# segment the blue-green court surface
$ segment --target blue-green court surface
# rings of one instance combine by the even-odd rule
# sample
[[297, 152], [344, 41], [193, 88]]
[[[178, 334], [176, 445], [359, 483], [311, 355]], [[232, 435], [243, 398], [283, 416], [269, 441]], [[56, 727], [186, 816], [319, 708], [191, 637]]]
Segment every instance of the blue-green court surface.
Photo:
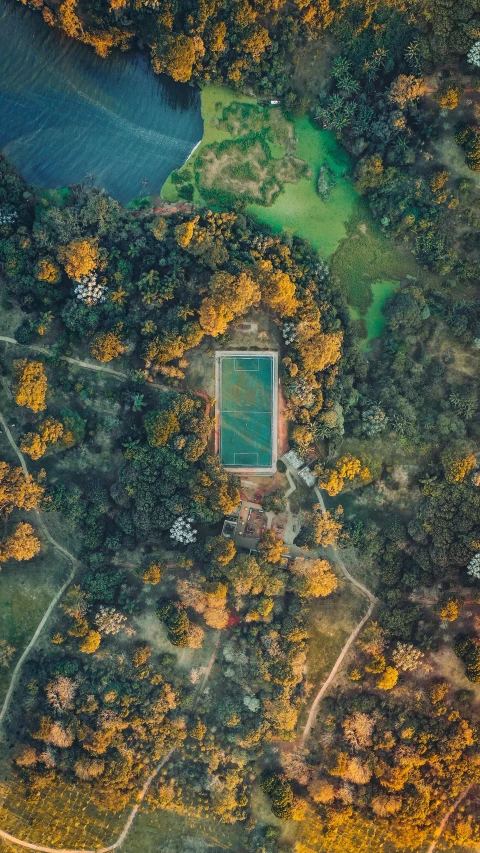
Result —
[[220, 456], [223, 465], [234, 468], [269, 468], [272, 464], [272, 430], [274, 362], [271, 355], [243, 356], [222, 356], [220, 363]]

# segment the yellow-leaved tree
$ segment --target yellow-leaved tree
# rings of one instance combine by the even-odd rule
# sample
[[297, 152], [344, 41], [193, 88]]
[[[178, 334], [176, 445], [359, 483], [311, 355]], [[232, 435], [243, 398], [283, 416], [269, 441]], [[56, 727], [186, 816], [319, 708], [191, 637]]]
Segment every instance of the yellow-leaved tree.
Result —
[[13, 532], [4, 543], [0, 543], [0, 564], [10, 559], [20, 561], [32, 559], [40, 550], [40, 541], [36, 536], [33, 528], [30, 524], [22, 522], [18, 524]]
[[473, 471], [476, 466], [476, 455], [471, 451], [459, 448], [449, 448], [441, 455], [441, 460], [444, 470], [446, 481], [451, 484], [457, 484], [463, 482], [468, 475]]
[[6, 517], [12, 512], [14, 508], [29, 510], [37, 507], [44, 493], [43, 487], [36, 483], [29, 474], [25, 475], [20, 467], [14, 468], [4, 461], [0, 461], [0, 517]]
[[59, 259], [63, 264], [67, 274], [73, 281], [78, 281], [85, 276], [89, 275], [99, 264], [99, 251], [96, 239], [77, 239], [60, 248], [58, 255]]
[[294, 560], [290, 567], [289, 566], [292, 576], [292, 585], [301, 597], [306, 598], [311, 598], [324, 597], [328, 595], [336, 589], [338, 585], [338, 581], [336, 576], [332, 570], [331, 565], [326, 559], [316, 559], [310, 560], [302, 557]]
[[62, 423], [50, 416], [39, 425], [37, 433], [30, 432], [26, 434], [22, 441], [21, 446], [22, 451], [26, 453], [34, 460], [41, 458], [47, 449], [48, 445], [56, 443], [64, 434], [64, 428]]
[[42, 363], [37, 361], [28, 361], [24, 359], [14, 361], [15, 402], [20, 406], [24, 406], [35, 412], [43, 411], [46, 407], [45, 401], [47, 390], [47, 379], [44, 368]]
[[102, 363], [106, 363], [118, 357], [125, 352], [126, 348], [122, 341], [119, 328], [111, 331], [97, 334], [92, 341], [90, 349], [93, 356]]
[[235, 316], [242, 315], [251, 307], [257, 305], [260, 300], [260, 289], [258, 283], [243, 271], [238, 277], [225, 272], [217, 272], [210, 279], [209, 295], [202, 302], [199, 313], [199, 322], [201, 327], [206, 333], [215, 337], [225, 332], [229, 324]]
[[274, 270], [272, 262], [268, 260], [261, 260], [257, 266], [257, 273], [261, 291], [262, 301], [265, 305], [282, 316], [289, 316], [293, 315], [297, 307], [298, 303], [295, 297], [295, 284], [287, 273], [278, 270]]
[[346, 454], [338, 459], [333, 470], [325, 472], [318, 465], [315, 471], [321, 488], [325, 489], [330, 496], [335, 496], [342, 490], [346, 482], [358, 479], [365, 482], [370, 478], [371, 474], [369, 468], [363, 465], [359, 459], [350, 454]]

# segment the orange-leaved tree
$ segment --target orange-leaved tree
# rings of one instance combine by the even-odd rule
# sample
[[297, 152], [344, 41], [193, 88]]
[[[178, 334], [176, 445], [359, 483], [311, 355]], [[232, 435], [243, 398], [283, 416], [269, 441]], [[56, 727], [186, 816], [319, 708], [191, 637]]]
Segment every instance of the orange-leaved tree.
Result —
[[90, 348], [93, 356], [99, 361], [103, 363], [109, 362], [123, 353], [126, 348], [122, 341], [120, 333], [121, 329], [117, 329], [111, 331], [97, 334], [94, 338]]
[[257, 271], [263, 303], [268, 307], [282, 316], [290, 316], [294, 314], [298, 304], [295, 295], [296, 288], [294, 283], [288, 274], [279, 270], [274, 270], [272, 262], [268, 260], [261, 260], [257, 266]]
[[0, 461], [0, 517], [6, 517], [16, 508], [28, 510], [37, 507], [44, 493], [43, 487], [36, 483], [29, 474], [25, 475], [20, 467], [14, 468], [4, 461]]
[[292, 576], [292, 585], [301, 597], [306, 598], [311, 598], [324, 597], [328, 595], [336, 589], [338, 585], [338, 581], [336, 576], [332, 570], [331, 565], [326, 559], [316, 559], [310, 560], [302, 557], [294, 560], [290, 567], [289, 566]]
[[45, 453], [49, 444], [54, 444], [63, 436], [64, 430], [63, 424], [52, 417], [48, 417], [39, 425], [37, 433], [30, 432], [25, 435], [22, 441], [21, 446], [22, 451], [28, 454], [32, 459], [37, 460]]
[[24, 359], [14, 361], [15, 401], [18, 405], [27, 407], [36, 412], [43, 411], [46, 407], [45, 401], [47, 390], [47, 379], [42, 362], [32, 361], [28, 361]]
[[338, 459], [333, 470], [325, 472], [319, 467], [315, 469], [321, 488], [325, 489], [330, 496], [335, 496], [342, 490], [346, 482], [358, 479], [362, 481], [367, 481], [371, 475], [369, 468], [363, 465], [359, 459], [350, 454], [347, 454]]
[[0, 543], [0, 563], [5, 562], [10, 559], [19, 561], [32, 559], [40, 550], [40, 541], [36, 536], [33, 528], [30, 524], [22, 522], [18, 524], [13, 532], [4, 543]]
[[67, 274], [73, 281], [78, 281], [83, 277], [88, 275], [99, 265], [99, 251], [96, 239], [77, 239], [72, 241], [65, 246], [61, 247], [58, 254], [60, 260], [63, 264]]

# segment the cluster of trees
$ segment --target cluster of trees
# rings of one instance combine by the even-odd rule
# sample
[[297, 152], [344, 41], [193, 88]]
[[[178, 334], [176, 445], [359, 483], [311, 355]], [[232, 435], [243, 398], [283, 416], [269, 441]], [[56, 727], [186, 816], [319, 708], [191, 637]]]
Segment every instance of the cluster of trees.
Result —
[[[30, 475], [24, 475], [22, 468], [15, 468], [4, 461], [0, 461], [0, 517], [7, 527], [13, 511], [37, 509], [44, 495], [44, 486]], [[9, 560], [31, 560], [40, 550], [40, 542], [32, 526], [25, 522], [18, 522], [3, 542], [0, 542], [0, 564]]]
[[[444, 357], [439, 354], [434, 342], [441, 336], [453, 334], [460, 344], [472, 344], [475, 336], [480, 332], [479, 317], [475, 304], [455, 303], [452, 298], [437, 291], [426, 297], [417, 281], [402, 287], [388, 302], [384, 310], [387, 323], [386, 333], [378, 345], [377, 358], [370, 360], [367, 377], [357, 385], [358, 400], [347, 415], [346, 429], [358, 436], [377, 437], [393, 429], [401, 443], [420, 447], [428, 445], [445, 450], [445, 461], [451, 452], [464, 454], [467, 459], [466, 464], [473, 464], [470, 457], [480, 438], [477, 415], [479, 398], [477, 378], [448, 368], [454, 359], [448, 351]], [[466, 446], [458, 452], [455, 448], [463, 442]]]
[[214, 80], [236, 86], [252, 84], [261, 91], [291, 96], [295, 102], [291, 72], [295, 57], [306, 43], [327, 30], [339, 41], [359, 42], [364, 46], [372, 41], [372, 33], [387, 28], [386, 45], [394, 51], [399, 40], [408, 51], [410, 67], [415, 69], [422, 61], [431, 64], [461, 57], [465, 63], [478, 34], [478, 11], [476, 0], [465, 0], [460, 20], [452, 3], [439, 5], [435, 0], [400, 3], [382, 0], [335, 4], [327, 0], [305, 0], [292, 7], [285, 0], [250, 2], [207, 3], [203, 0], [183, 0], [174, 5], [166, 0], [142, 0], [133, 4], [123, 0], [103, 0], [101, 4], [89, 2], [81, 5], [75, 0], [64, 0], [59, 4], [37, 0], [29, 0], [28, 5], [41, 12], [46, 23], [92, 46], [100, 56], [105, 56], [113, 49], [125, 49], [134, 44], [149, 49], [153, 68], [158, 73], [167, 73], [175, 80], [185, 82], [191, 79]]
[[[127, 352], [138, 372], [132, 377], [140, 382], [160, 373], [171, 383], [183, 378], [190, 348], [197, 346], [206, 335], [218, 339], [227, 332], [230, 323], [258, 304], [271, 313], [281, 328], [287, 324], [282, 362], [288, 407], [287, 416], [297, 423], [291, 437], [303, 452], [317, 439], [342, 433], [344, 411], [351, 403], [354, 372], [363, 369], [354, 349], [345, 304], [323, 264], [304, 241], [268, 236], [242, 214], [202, 212], [192, 217], [178, 214], [165, 218], [148, 212], [135, 218], [102, 192], [75, 186], [61, 204], [35, 205], [35, 195], [2, 160], [3, 191], [14, 216], [4, 227], [0, 258], [8, 290], [30, 314], [16, 333], [19, 342], [28, 343], [43, 335], [54, 317], [62, 332], [57, 351], [70, 343], [89, 342], [92, 355], [101, 362], [109, 362]], [[17, 402], [39, 412], [45, 405], [46, 379], [41, 361], [23, 361], [17, 363], [18, 383]]]
[[[456, 109], [463, 91], [458, 78], [458, 57], [462, 57], [461, 71], [472, 75], [474, 87], [478, 85], [478, 67], [466, 59], [475, 37], [479, 9], [473, 0], [466, 7], [462, 23], [453, 21], [453, 4], [426, 3], [401, 5], [387, 2], [344, 4], [342, 26], [332, 25], [341, 49], [333, 61], [331, 87], [321, 94], [313, 115], [316, 120], [332, 129], [351, 153], [356, 164], [356, 186], [367, 197], [374, 215], [386, 231], [409, 245], [423, 265], [459, 281], [471, 281], [479, 276], [477, 206], [473, 183], [468, 178], [456, 177], [438, 162], [438, 154], [432, 152], [432, 141], [445, 132], [439, 110]], [[478, 169], [478, 127], [475, 121], [459, 128], [455, 138], [465, 150], [468, 166]], [[443, 63], [439, 87], [427, 104], [425, 97], [427, 90], [425, 76]]]
[[[315, 741], [307, 756], [298, 755], [296, 762], [287, 761], [283, 769], [284, 785], [290, 786], [296, 798], [304, 800], [303, 807], [310, 809], [304, 832], [305, 841], [324, 836], [332, 842], [348, 833], [349, 824], [360, 817], [368, 823], [375, 821], [385, 838], [410, 850], [425, 844], [445, 814], [445, 803], [452, 803], [458, 794], [479, 778], [476, 763], [477, 736], [475, 729], [465, 715], [465, 697], [461, 691], [455, 693], [446, 681], [431, 678], [418, 690], [410, 704], [404, 693], [401, 701], [395, 693], [362, 689], [346, 691], [326, 700], [322, 721], [322, 737]], [[466, 799], [464, 810], [451, 818], [449, 837], [467, 845], [478, 841], [478, 826], [475, 821], [475, 801]]]
[[[25, 672], [28, 706], [22, 719], [13, 758], [13, 766], [25, 783], [30, 796], [39, 797], [45, 789], [55, 785], [58, 779], [67, 779], [86, 791], [99, 807], [115, 811], [121, 809], [135, 796], [145, 777], [146, 770], [151, 769], [172, 746], [180, 745], [186, 736], [186, 724], [178, 709], [178, 695], [161, 673], [161, 661], [151, 658], [151, 648], [146, 643], [135, 643], [127, 654], [119, 656], [108, 644], [100, 660], [91, 654], [94, 644], [87, 648], [88, 633], [79, 649], [77, 645], [80, 627], [91, 607], [91, 600], [79, 586], [71, 588], [64, 602], [65, 622], [53, 637], [55, 655], [30, 658]], [[117, 632], [121, 626], [114, 608], [96, 614], [99, 638]]]
[[[305, 616], [309, 600], [331, 594], [337, 588], [337, 580], [327, 560], [299, 558], [288, 563], [282, 558], [283, 544], [267, 534], [261, 540], [257, 554], [236, 553], [233, 542], [222, 537], [210, 537], [189, 547], [188, 556], [176, 578], [176, 595], [159, 602], [157, 613], [174, 645], [196, 647], [198, 639], [209, 627], [229, 633], [222, 637], [221, 651], [217, 657], [216, 702], [203, 693], [192, 718], [181, 757], [154, 789], [150, 799], [152, 805], [182, 813], [209, 814], [228, 824], [248, 818], [248, 778], [269, 741], [292, 738], [305, 697], [305, 668], [308, 634]], [[288, 792], [281, 817], [301, 817], [295, 799]], [[201, 683], [203, 668], [194, 668], [189, 675], [193, 684]], [[278, 793], [276, 808], [280, 809]]]

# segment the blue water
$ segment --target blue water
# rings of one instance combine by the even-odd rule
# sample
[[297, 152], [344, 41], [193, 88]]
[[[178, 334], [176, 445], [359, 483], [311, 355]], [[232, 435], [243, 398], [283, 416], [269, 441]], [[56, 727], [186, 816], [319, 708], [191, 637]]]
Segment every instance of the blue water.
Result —
[[23, 8], [16, 0], [0, 0], [0, 149], [16, 166], [27, 181], [44, 187], [59, 188], [92, 176], [96, 184], [104, 187], [117, 199], [124, 202], [135, 196], [157, 193], [170, 172], [184, 162], [203, 134], [199, 90], [153, 74], [145, 57], [120, 52], [104, 60], [97, 56], [92, 48], [70, 39], [44, 23], [40, 14]]

